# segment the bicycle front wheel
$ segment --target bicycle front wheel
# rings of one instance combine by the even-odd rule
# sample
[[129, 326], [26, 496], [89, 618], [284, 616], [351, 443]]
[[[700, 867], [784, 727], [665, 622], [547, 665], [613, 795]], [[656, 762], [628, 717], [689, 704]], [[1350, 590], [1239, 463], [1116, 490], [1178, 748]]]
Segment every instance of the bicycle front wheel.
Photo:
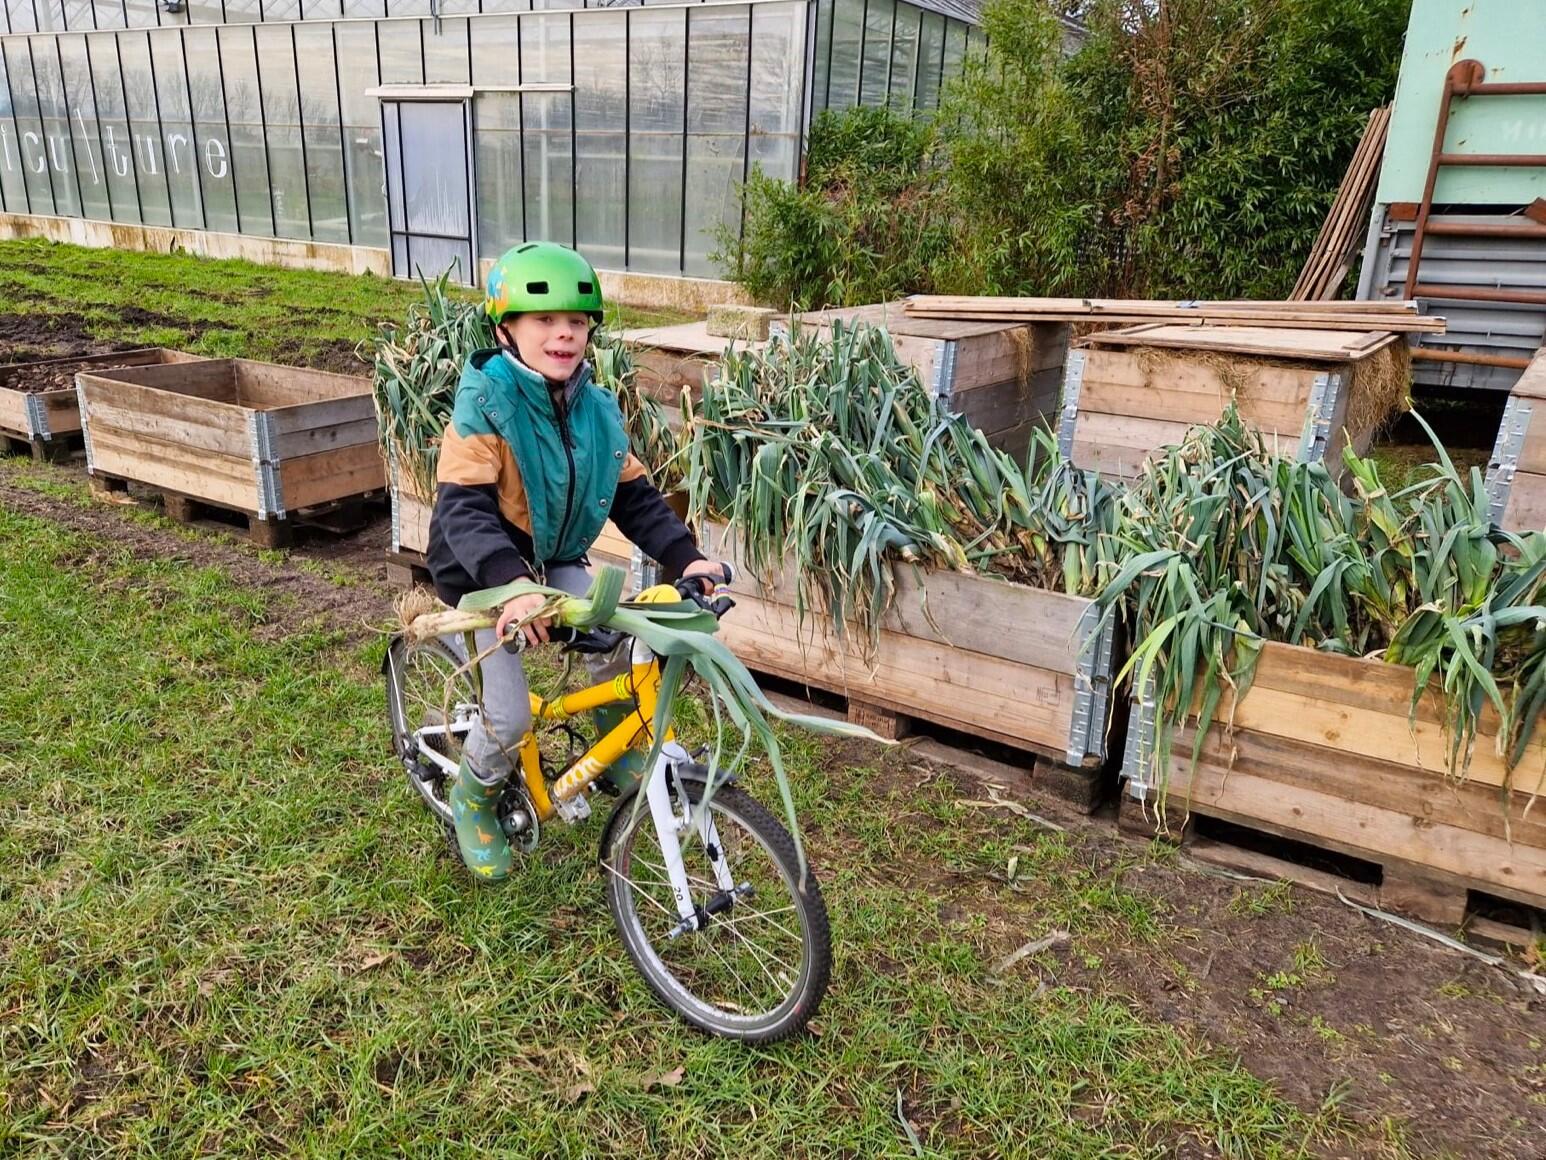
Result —
[[[619, 801], [607, 828], [602, 855], [608, 905], [628, 954], [658, 998], [692, 1024], [715, 1035], [755, 1043], [778, 1042], [805, 1027], [826, 992], [832, 967], [829, 919], [814, 874], [808, 872], [802, 885], [794, 842], [781, 824], [748, 794], [729, 786], [716, 790], [708, 806], [719, 840], [717, 852], [696, 838], [683, 844], [683, 857], [701, 929], [683, 931], [649, 808], [628, 794]], [[722, 890], [712, 856], [721, 852], [735, 887]], [[683, 782], [695, 815], [705, 788], [698, 782]]]

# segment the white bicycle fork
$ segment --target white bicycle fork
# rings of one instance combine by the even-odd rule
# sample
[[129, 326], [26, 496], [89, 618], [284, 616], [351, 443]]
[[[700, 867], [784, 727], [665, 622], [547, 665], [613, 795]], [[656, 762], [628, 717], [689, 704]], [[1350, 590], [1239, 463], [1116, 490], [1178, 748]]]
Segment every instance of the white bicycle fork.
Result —
[[[668, 743], [664, 747], [646, 783], [645, 794], [671, 888], [682, 924], [670, 933], [672, 937], [700, 929], [700, 915], [694, 902], [682, 854], [681, 837], [693, 825], [691, 801], [685, 792], [679, 792], [680, 812], [673, 808], [667, 774], [670, 765], [691, 760], [689, 756], [678, 744]], [[710, 810], [700, 808], [697, 826], [698, 836], [710, 858], [717, 886], [724, 892], [734, 892], [735, 884]]]

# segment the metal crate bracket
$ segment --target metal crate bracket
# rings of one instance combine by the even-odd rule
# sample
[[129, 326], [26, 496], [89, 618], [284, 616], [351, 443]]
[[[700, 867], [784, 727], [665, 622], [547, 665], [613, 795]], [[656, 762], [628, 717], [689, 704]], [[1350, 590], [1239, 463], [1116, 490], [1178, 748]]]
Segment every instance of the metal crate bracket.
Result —
[[1532, 403], [1527, 399], [1512, 395], [1507, 401], [1495, 446], [1487, 470], [1486, 487], [1489, 499], [1489, 518], [1494, 525], [1500, 523], [1506, 510], [1509, 497], [1533, 411]]
[[1157, 704], [1153, 699], [1143, 700], [1133, 701], [1123, 764], [1123, 775], [1126, 780], [1129, 795], [1139, 801], [1147, 801], [1154, 795], [1157, 788], [1156, 753], [1157, 731]]
[[1301, 440], [1298, 456], [1299, 462], [1317, 462], [1325, 456], [1331, 437], [1332, 422], [1339, 404], [1345, 378], [1341, 373], [1323, 372], [1314, 376], [1307, 412], [1306, 424]]
[[1105, 758], [1105, 723], [1109, 706], [1115, 627], [1114, 622], [1108, 622], [1092, 640], [1101, 616], [1098, 606], [1092, 605], [1083, 614], [1079, 634], [1081, 649], [1076, 664], [1074, 698], [1069, 742], [1066, 755], [1069, 764], [1079, 768], [1091, 757], [1099, 761]]
[[951, 410], [958, 352], [958, 344], [956, 340], [937, 340], [935, 346], [932, 375], [928, 387], [930, 392], [940, 403], [945, 410]]
[[52, 438], [47, 417], [47, 410], [40, 395], [29, 393], [24, 396], [29, 438], [47, 440]]
[[276, 439], [271, 416], [266, 411], [249, 412], [248, 427], [257, 487], [257, 514], [260, 519], [283, 519], [286, 514], [278, 464], [275, 460]]
[[1087, 353], [1082, 350], [1069, 350], [1065, 362], [1058, 436], [1059, 453], [1066, 459], [1071, 459], [1078, 414], [1079, 398], [1086, 365]]

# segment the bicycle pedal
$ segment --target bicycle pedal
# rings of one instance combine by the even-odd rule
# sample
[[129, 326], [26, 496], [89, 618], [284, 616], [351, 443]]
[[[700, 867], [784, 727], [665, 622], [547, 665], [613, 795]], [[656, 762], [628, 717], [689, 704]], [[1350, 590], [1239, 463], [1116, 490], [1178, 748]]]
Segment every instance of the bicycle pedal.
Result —
[[592, 810], [586, 797], [581, 793], [565, 801], [555, 802], [555, 809], [559, 817], [567, 824], [575, 824], [585, 820], [591, 816]]

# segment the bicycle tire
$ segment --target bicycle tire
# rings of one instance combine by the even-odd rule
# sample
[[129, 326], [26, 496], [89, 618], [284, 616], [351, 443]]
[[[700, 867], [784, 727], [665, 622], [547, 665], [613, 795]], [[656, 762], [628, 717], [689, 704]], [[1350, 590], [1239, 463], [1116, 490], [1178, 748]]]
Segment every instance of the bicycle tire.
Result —
[[[717, 789], [708, 805], [723, 843], [728, 849], [727, 824], [750, 836], [769, 859], [799, 921], [801, 961], [787, 994], [772, 1010], [746, 1015], [696, 993], [661, 956], [660, 938], [650, 936], [636, 902], [643, 888], [632, 880], [640, 839], [658, 855], [651, 814], [646, 806], [634, 811], [635, 793], [628, 793], [618, 801], [604, 833], [601, 854], [608, 906], [627, 953], [656, 997], [692, 1025], [717, 1036], [757, 1044], [774, 1043], [802, 1031], [823, 1000], [830, 978], [832, 958], [829, 918], [814, 873], [808, 869], [802, 886], [795, 844], [784, 826], [752, 797], [738, 788], [727, 786]], [[714, 915], [706, 928], [681, 935], [679, 944], [668, 940], [667, 950], [686, 945], [688, 940], [720, 937], [726, 930], [746, 942], [733, 923]], [[694, 811], [702, 799], [703, 783], [683, 781]], [[702, 843], [694, 840], [684, 851], [684, 858], [696, 857], [707, 867]], [[733, 916], [743, 904], [737, 902], [727, 912]]]

